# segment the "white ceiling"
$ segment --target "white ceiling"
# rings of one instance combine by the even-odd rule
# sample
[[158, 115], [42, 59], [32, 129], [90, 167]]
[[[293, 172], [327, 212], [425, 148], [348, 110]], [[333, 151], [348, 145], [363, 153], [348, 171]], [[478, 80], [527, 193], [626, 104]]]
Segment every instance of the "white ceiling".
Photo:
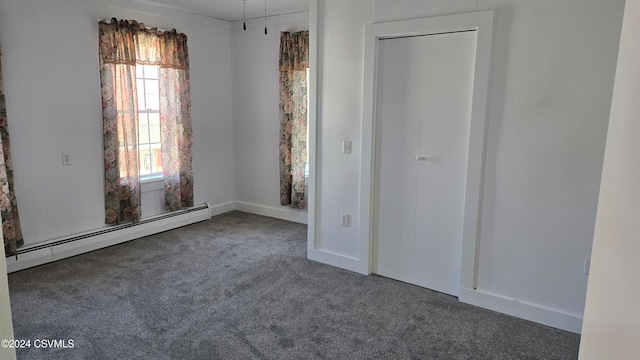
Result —
[[[138, 1], [160, 6], [184, 11], [230, 21], [243, 20], [243, 0], [140, 0]], [[267, 16], [276, 15], [309, 10], [309, 0], [266, 0]], [[246, 0], [246, 19], [255, 18], [264, 16], [265, 0]]]

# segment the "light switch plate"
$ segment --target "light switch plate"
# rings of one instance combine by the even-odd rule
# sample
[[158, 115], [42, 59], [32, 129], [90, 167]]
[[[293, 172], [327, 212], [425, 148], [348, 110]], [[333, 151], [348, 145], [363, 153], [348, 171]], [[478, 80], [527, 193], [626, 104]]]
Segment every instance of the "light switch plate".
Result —
[[345, 154], [351, 154], [352, 152], [352, 143], [351, 141], [343, 140], [342, 143], [342, 153]]
[[350, 215], [346, 213], [342, 213], [341, 216], [341, 226], [345, 226], [346, 227], [350, 226]]
[[65, 165], [70, 165], [72, 164], [71, 159], [70, 153], [61, 153], [62, 159], [62, 164]]

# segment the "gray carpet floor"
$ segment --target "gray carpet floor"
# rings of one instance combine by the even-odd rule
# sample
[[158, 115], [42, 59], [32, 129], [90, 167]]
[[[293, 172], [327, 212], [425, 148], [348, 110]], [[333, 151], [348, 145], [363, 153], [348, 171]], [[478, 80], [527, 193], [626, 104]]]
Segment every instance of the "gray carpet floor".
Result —
[[74, 339], [73, 349], [19, 349], [17, 359], [546, 359], [577, 359], [580, 336], [461, 303], [454, 297], [378, 276], [365, 276], [306, 260], [306, 226], [239, 212], [231, 212], [210, 220], [9, 275], [10, 293], [16, 339]]

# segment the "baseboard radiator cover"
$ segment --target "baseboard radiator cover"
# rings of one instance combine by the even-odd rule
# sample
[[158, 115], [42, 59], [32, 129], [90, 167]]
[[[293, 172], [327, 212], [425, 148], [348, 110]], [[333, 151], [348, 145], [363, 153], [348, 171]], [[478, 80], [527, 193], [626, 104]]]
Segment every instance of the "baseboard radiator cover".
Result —
[[7, 272], [9, 273], [48, 263], [95, 250], [180, 227], [202, 221], [210, 219], [212, 215], [210, 205], [205, 203], [194, 207], [146, 218], [137, 223], [130, 223], [107, 227], [87, 232], [51, 240], [37, 244], [28, 245], [18, 249], [15, 255], [7, 256]]

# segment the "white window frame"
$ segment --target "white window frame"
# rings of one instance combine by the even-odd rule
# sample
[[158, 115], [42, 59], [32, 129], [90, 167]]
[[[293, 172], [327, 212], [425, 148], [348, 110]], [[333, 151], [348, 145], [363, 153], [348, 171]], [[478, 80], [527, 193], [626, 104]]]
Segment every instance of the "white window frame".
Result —
[[[142, 172], [143, 168], [143, 160], [141, 156], [141, 151], [148, 150], [151, 169], [154, 169], [153, 152], [152, 145], [156, 144], [155, 142], [151, 143], [151, 127], [149, 123], [149, 114], [159, 114], [159, 110], [154, 110], [145, 106], [145, 109], [138, 108], [139, 123], [141, 120], [143, 114], [147, 125], [147, 135], [149, 142], [140, 145], [140, 133], [138, 136], [138, 151], [140, 166], [139, 171]], [[146, 84], [148, 80], [154, 80], [158, 81], [158, 87], [157, 91], [158, 95], [158, 104], [160, 100], [159, 73], [159, 66], [151, 65], [155, 67], [157, 76], [155, 77], [147, 77], [147, 75], [144, 71], [144, 66], [151, 66], [149, 65], [137, 65], [142, 71], [142, 76], [139, 75], [140, 71], [136, 71], [136, 80], [137, 84], [141, 79], [142, 89], [137, 88], [137, 95], [139, 100], [141, 93], [144, 100], [145, 105], [148, 104]], [[160, 180], [163, 176], [162, 172], [152, 172], [152, 173], [140, 176], [140, 182], [152, 182]], [[142, 145], [147, 148], [143, 150]], [[137, 131], [141, 131], [139, 127]]]

